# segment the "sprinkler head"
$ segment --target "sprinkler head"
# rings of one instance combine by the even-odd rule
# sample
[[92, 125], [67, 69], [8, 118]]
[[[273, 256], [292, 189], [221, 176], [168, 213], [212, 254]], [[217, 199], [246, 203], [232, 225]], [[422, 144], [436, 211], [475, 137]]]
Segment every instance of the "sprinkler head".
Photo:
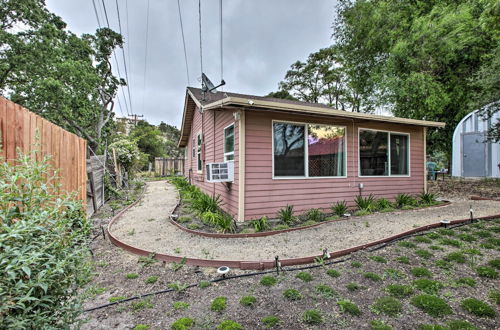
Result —
[[217, 271], [218, 274], [222, 275], [222, 277], [225, 277], [226, 275], [230, 270], [230, 268], [226, 266], [222, 266], [218, 268]]
[[440, 222], [446, 229], [450, 223], [450, 220], [444, 219], [445, 220], [441, 220]]
[[170, 217], [172, 220], [177, 220], [179, 216], [178, 214], [171, 214]]

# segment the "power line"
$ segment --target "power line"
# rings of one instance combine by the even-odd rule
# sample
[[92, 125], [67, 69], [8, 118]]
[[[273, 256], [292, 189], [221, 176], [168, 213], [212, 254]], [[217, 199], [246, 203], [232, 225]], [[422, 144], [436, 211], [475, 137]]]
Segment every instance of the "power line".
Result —
[[182, 39], [184, 52], [185, 62], [186, 66], [187, 82], [188, 86], [190, 85], [189, 74], [189, 70], [187, 56], [185, 40], [183, 28], [183, 24], [181, 11], [180, 4], [180, 0], [177, 0], [179, 17], [181, 30]]
[[[127, 85], [126, 84], [129, 100], [131, 110], [132, 108], [132, 101], [131, 94], [129, 86], [130, 79], [129, 81], [127, 66], [125, 56], [125, 52], [123, 46], [121, 47], [122, 53], [122, 57], [124, 66]], [[121, 22], [120, 13], [119, 9], [118, 0], [115, 0], [117, 13], [118, 21], [119, 25], [119, 29], [120, 35], [124, 35], [122, 33]]]
[[200, 63], [201, 73], [203, 76], [203, 62], [202, 43], [202, 26], [201, 7], [201, 0], [198, 0], [199, 18], [199, 34], [200, 52]]
[[149, 26], [149, 18], [150, 0], [148, 0], [147, 4], [146, 29], [146, 38], [145, 47], [144, 62], [143, 83], [142, 104], [142, 110], [144, 113], [144, 100], [146, 83], [147, 65], [148, 42]]
[[222, 0], [219, 1], [220, 17], [220, 61], [221, 77], [221, 81], [223, 81], [223, 17]]
[[[127, 30], [126, 32], [128, 37], [130, 36], [129, 31], [129, 17], [128, 4], [128, 0], [126, 0], [125, 4], [126, 8], [126, 22], [127, 20], [126, 29]], [[130, 70], [132, 73], [132, 65], [130, 59], [130, 39], [129, 41], [126, 45], [127, 47], [127, 57], [129, 65]]]
[[101, 28], [101, 25], [97, 10], [96, 3], [95, 5], [95, 0], [92, 0], [94, 10], [97, 21], [99, 28]]

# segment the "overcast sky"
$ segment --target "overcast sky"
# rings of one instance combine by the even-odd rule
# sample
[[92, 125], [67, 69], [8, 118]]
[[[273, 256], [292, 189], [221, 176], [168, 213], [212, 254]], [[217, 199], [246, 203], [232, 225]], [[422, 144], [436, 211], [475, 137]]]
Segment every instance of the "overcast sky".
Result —
[[[277, 90], [278, 84], [292, 63], [298, 60], [305, 60], [310, 53], [330, 45], [335, 4], [334, 0], [223, 0], [223, 60], [225, 91], [261, 95]], [[185, 89], [188, 83], [176, 0], [149, 0], [149, 33], [146, 34], [148, 0], [118, 0], [122, 29], [126, 44], [125, 49], [133, 113], [144, 115], [149, 122], [156, 124], [162, 121], [179, 127], [182, 117]], [[216, 85], [221, 80], [219, 0], [201, 0], [202, 22], [203, 70]], [[94, 33], [98, 26], [92, 0], [46, 0], [48, 8], [66, 21], [70, 30], [79, 35], [83, 33]], [[200, 87], [199, 79], [201, 75], [197, 0], [180, 0], [189, 68], [189, 82], [191, 86]], [[111, 29], [119, 31], [115, 0], [104, 0]], [[101, 25], [105, 24], [102, 0], [95, 0]], [[125, 71], [122, 60], [122, 53], [119, 49], [117, 53], [121, 76], [125, 79]], [[123, 97], [120, 91], [123, 114], [127, 114]], [[116, 112], [121, 116], [118, 106]]]

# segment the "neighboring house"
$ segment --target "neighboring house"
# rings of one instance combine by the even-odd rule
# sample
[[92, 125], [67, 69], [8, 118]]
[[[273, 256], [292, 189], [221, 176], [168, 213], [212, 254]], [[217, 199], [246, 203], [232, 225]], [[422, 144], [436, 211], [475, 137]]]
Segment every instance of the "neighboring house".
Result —
[[[393, 199], [397, 193], [417, 194], [426, 190], [425, 155], [425, 136], [427, 127], [445, 127], [443, 123], [357, 113], [335, 110], [325, 105], [271, 98], [222, 92], [202, 94], [201, 89], [187, 88], [179, 147], [186, 148], [185, 176], [206, 193], [220, 195], [223, 202], [223, 208], [241, 221], [255, 219], [264, 215], [275, 217], [278, 210], [288, 204], [293, 205], [296, 212], [301, 213], [312, 208], [329, 209], [333, 202], [345, 200], [350, 206], [354, 205], [354, 197], [360, 194]], [[223, 166], [234, 165], [234, 178], [229, 182], [208, 182], [218, 177], [219, 165], [211, 166], [215, 162], [229, 162]]]
[[490, 127], [500, 119], [500, 113], [496, 113], [488, 120], [484, 120], [479, 114], [477, 110], [468, 114], [460, 121], [455, 130], [453, 136], [452, 163], [452, 175], [462, 177], [500, 177], [500, 143], [496, 143], [486, 140], [487, 133]]

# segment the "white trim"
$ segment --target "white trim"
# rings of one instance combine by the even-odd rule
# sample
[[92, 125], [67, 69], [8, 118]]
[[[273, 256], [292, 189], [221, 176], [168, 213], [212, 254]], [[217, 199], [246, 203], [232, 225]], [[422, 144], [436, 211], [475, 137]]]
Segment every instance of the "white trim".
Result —
[[[201, 157], [203, 142], [203, 137], [202, 130], [199, 130], [197, 134], [196, 135], [196, 170], [198, 174], [202, 174], [203, 172], [203, 160], [202, 162]], [[201, 143], [202, 144], [198, 145], [199, 138], [201, 135]], [[200, 162], [201, 160], [201, 171], [198, 166]]]
[[245, 112], [241, 111], [239, 120], [238, 129], [239, 138], [238, 161], [239, 159], [238, 165], [239, 169], [238, 176], [238, 221], [242, 223], [245, 219], [245, 181], [246, 175], [245, 171], [246, 165], [246, 153], [245, 144], [246, 146], [245, 137], [246, 133]]
[[[223, 128], [223, 148], [224, 162], [233, 161], [234, 161], [234, 157], [235, 141], [235, 122], [234, 122], [229, 125]], [[230, 127], [233, 126], [233, 151], [231, 152], [226, 152], [226, 143], [225, 139], [226, 137], [225, 134], [225, 130]], [[231, 160], [227, 160], [227, 156], [229, 156], [232, 155], [233, 157], [233, 159]]]
[[[308, 180], [313, 179], [340, 179], [348, 177], [347, 168], [347, 126], [310, 122], [299, 122], [283, 120], [271, 120], [272, 149], [272, 180], [300, 180], [304, 179]], [[318, 176], [310, 177], [308, 171], [309, 173], [308, 162], [308, 145], [307, 141], [308, 133], [308, 125], [312, 125], [329, 126], [335, 127], [344, 128], [344, 169], [345, 175], [341, 176]], [[304, 125], [304, 168], [305, 176], [275, 176], [274, 171], [274, 122], [281, 123], [287, 123], [291, 124]]]
[[[390, 178], [411, 177], [411, 133], [403, 132], [386, 130], [370, 128], [358, 127], [358, 144], [357, 148], [358, 152], [358, 177], [365, 178]], [[360, 152], [360, 130], [380, 132], [386, 132], [388, 135], [388, 144], [387, 149], [388, 159], [387, 164], [388, 162], [388, 175], [361, 175]], [[390, 150], [391, 142], [391, 134], [404, 135], [408, 136], [408, 174], [404, 175], [391, 175], [391, 154]]]

